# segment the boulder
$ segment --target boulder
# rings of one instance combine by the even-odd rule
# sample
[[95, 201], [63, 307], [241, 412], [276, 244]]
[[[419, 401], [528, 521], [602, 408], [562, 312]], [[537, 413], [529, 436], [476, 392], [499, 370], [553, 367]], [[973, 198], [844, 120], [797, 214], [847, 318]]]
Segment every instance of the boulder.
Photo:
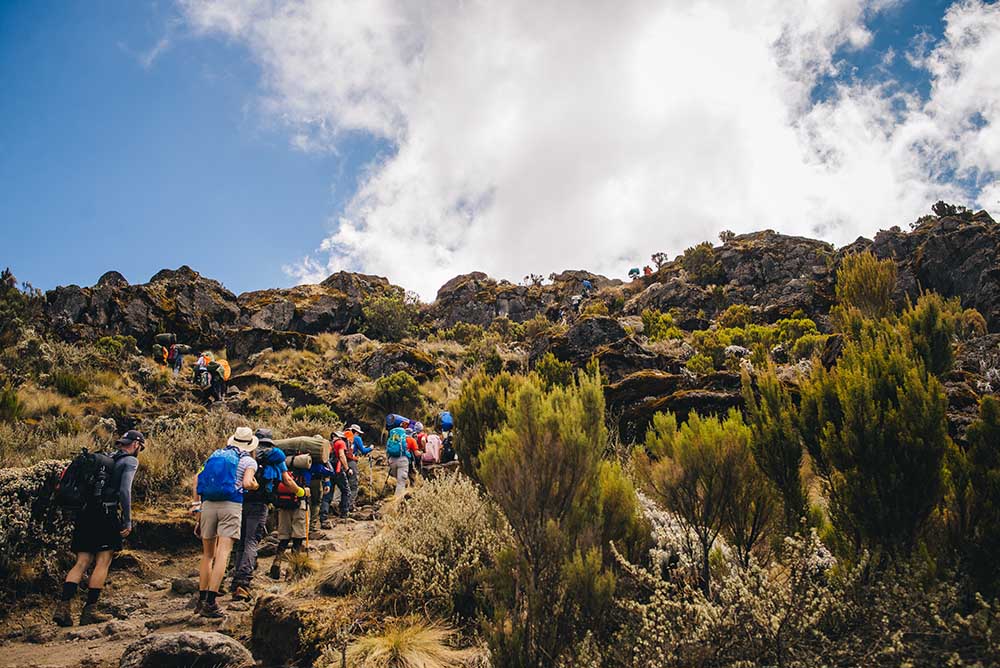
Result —
[[266, 666], [294, 665], [301, 666], [311, 666], [320, 655], [326, 639], [335, 632], [337, 620], [330, 606], [318, 605], [315, 600], [293, 599], [276, 595], [265, 595], [258, 599], [253, 612], [252, 624], [251, 647], [255, 656]]
[[564, 334], [543, 338], [537, 342], [531, 353], [532, 363], [547, 352], [552, 352], [559, 360], [572, 362], [578, 366], [584, 366], [595, 352], [597, 348], [615, 343], [627, 337], [627, 332], [615, 318], [600, 316], [589, 316], [580, 319]]
[[128, 645], [119, 661], [119, 668], [237, 668], [255, 666], [255, 661], [249, 651], [231, 637], [215, 632], [184, 631], [180, 632], [148, 635]]
[[362, 371], [374, 380], [401, 371], [405, 371], [419, 381], [428, 380], [436, 374], [437, 368], [433, 359], [428, 355], [410, 346], [394, 343], [382, 345], [365, 357], [361, 364]]
[[232, 332], [227, 341], [227, 352], [230, 360], [247, 360], [252, 355], [269, 348], [273, 351], [277, 351], [286, 349], [319, 351], [314, 336], [299, 332], [289, 331], [279, 331], [268, 329], [244, 329]]
[[372, 341], [362, 333], [359, 333], [341, 336], [337, 344], [337, 347], [340, 352], [351, 353], [358, 348]]

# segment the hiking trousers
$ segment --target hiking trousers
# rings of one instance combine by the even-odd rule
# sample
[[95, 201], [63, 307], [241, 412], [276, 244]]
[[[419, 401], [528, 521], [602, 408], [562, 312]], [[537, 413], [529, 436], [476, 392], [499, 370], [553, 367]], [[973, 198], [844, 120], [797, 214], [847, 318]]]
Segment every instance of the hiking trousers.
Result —
[[349, 476], [348, 480], [349, 490], [349, 502], [348, 506], [349, 510], [354, 510], [359, 488], [359, 468], [357, 460], [349, 460], [348, 465], [353, 475]]
[[339, 492], [339, 500], [338, 515], [342, 518], [347, 518], [350, 500], [350, 495], [348, 483], [348, 478], [354, 476], [348, 476], [345, 470], [334, 475], [333, 482]]
[[268, 504], [250, 501], [243, 503], [241, 537], [236, 546], [234, 562], [233, 587], [240, 585], [246, 586], [250, 584], [256, 564], [259, 544], [266, 534], [266, 523], [268, 515]]
[[405, 493], [406, 486], [408, 478], [409, 466], [409, 460], [406, 456], [389, 458], [389, 476], [396, 479], [395, 495], [399, 496]]

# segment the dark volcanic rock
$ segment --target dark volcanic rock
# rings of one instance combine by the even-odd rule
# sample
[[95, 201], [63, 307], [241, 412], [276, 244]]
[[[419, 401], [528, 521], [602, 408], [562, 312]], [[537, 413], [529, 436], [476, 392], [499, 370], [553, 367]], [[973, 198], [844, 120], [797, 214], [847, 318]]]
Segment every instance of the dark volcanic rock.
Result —
[[540, 357], [546, 352], [552, 352], [559, 360], [572, 362], [578, 366], [584, 366], [598, 348], [618, 342], [628, 336], [623, 326], [615, 318], [596, 316], [581, 318], [564, 334], [544, 339], [537, 344], [533, 350], [531, 357], [533, 361]]
[[385, 344], [374, 351], [365, 358], [361, 365], [362, 370], [371, 378], [376, 379], [401, 371], [405, 371], [419, 381], [428, 380], [436, 374], [436, 365], [432, 358], [412, 347], [401, 344]]
[[54, 330], [67, 339], [92, 338], [112, 334], [133, 335], [143, 349], [151, 344], [157, 332], [175, 332], [179, 341], [198, 347], [222, 347], [226, 331], [238, 320], [239, 312], [235, 296], [216, 281], [202, 277], [187, 266], [175, 270], [161, 270], [146, 284], [130, 285], [116, 272], [106, 273], [96, 287], [88, 288], [73, 286], [58, 287], [46, 293], [45, 312]]
[[231, 637], [215, 632], [184, 631], [180, 632], [148, 635], [130, 644], [125, 650], [120, 660], [119, 668], [241, 668], [255, 665], [254, 659], [248, 650]]
[[251, 645], [254, 655], [266, 666], [281, 666], [288, 665], [311, 666], [320, 655], [323, 645], [309, 640], [317, 638], [327, 638], [334, 631], [332, 614], [327, 607], [319, 605], [314, 601], [287, 598], [282, 596], [266, 595], [259, 598], [253, 611]]
[[253, 354], [269, 348], [275, 351], [287, 349], [319, 351], [314, 337], [300, 332], [278, 331], [267, 329], [246, 329], [234, 331], [227, 341], [227, 352], [230, 360], [245, 360]]

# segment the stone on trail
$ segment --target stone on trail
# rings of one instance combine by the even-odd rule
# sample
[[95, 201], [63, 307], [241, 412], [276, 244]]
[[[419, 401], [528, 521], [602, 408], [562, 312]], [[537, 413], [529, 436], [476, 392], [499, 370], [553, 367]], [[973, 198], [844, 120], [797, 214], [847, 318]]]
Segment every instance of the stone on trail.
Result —
[[120, 660], [119, 668], [234, 668], [252, 666], [256, 663], [248, 650], [235, 640], [223, 634], [214, 632], [178, 632], [174, 633], [153, 634], [134, 642], [127, 647]]
[[171, 584], [171, 593], [178, 595], [189, 595], [198, 591], [198, 583], [196, 580], [189, 578], [174, 578]]

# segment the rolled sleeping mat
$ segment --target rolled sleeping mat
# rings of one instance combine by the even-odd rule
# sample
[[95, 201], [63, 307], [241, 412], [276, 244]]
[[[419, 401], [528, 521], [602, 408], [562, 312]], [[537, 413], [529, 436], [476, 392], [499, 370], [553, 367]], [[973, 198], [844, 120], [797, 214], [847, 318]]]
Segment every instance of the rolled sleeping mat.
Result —
[[289, 469], [304, 470], [309, 470], [312, 466], [312, 457], [309, 455], [304, 453], [299, 455], [289, 456], [286, 459], [286, 465]]
[[175, 349], [177, 353], [182, 354], [192, 354], [192, 348], [185, 344], [177, 344]]
[[172, 333], [160, 333], [155, 336], [155, 342], [163, 346], [168, 346], [176, 343], [176, 334]]
[[302, 436], [285, 439], [279, 439], [274, 441], [276, 446], [286, 452], [303, 453], [308, 454], [315, 460], [324, 464], [329, 462], [331, 445], [328, 440], [319, 435], [312, 436]]
[[394, 414], [388, 414], [386, 417], [386, 428], [389, 429], [400, 427], [405, 422], [412, 424], [412, 421], [405, 417], [400, 415]]
[[159, 344], [153, 344], [152, 348], [152, 352], [154, 357], [157, 361], [162, 361], [164, 358], [164, 347]]

